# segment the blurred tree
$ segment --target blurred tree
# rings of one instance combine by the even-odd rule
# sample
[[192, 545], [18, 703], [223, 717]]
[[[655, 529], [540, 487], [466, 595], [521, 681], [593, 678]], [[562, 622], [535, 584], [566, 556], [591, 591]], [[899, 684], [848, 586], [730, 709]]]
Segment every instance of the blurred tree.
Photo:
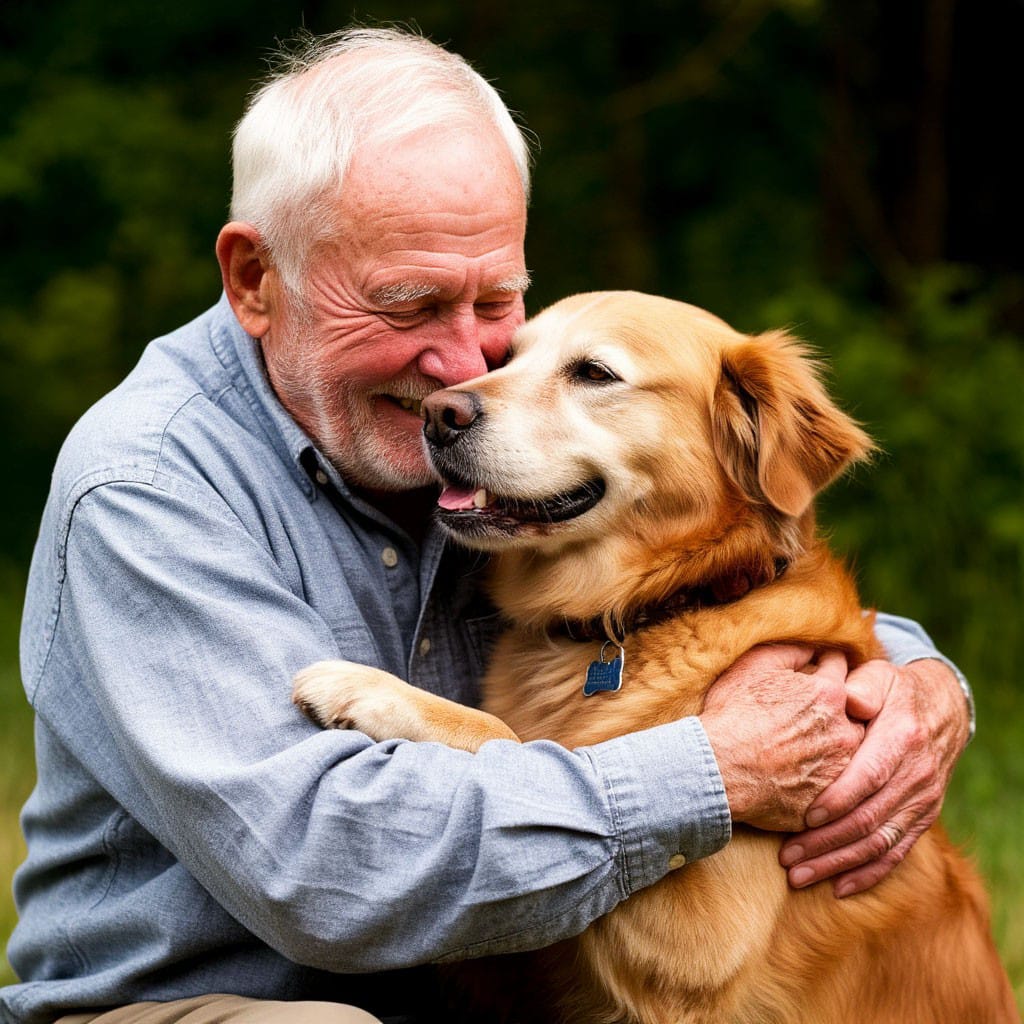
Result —
[[[528, 248], [534, 309], [572, 290], [630, 286], [696, 301], [750, 331], [789, 323], [834, 359], [838, 385], [890, 455], [829, 499], [825, 513], [843, 547], [860, 552], [869, 597], [932, 623], [951, 652], [1010, 679], [1010, 661], [1023, 653], [1010, 617], [1022, 600], [1024, 529], [1020, 487], [1024, 458], [1021, 409], [1024, 264], [1019, 186], [1024, 176], [1010, 121], [1021, 97], [1015, 48], [1024, 28], [1024, 7], [1014, 0], [975, 5], [955, 0], [696, 0], [482, 2], [466, 7], [443, 0], [421, 0], [415, 19], [424, 32], [470, 57], [541, 138]], [[320, 33], [350, 22], [408, 18], [408, 9], [389, 0], [370, 0], [358, 10], [332, 0], [268, 5], [190, 0], [158, 8], [134, 0], [5, 0], [0, 13], [0, 196], [0, 433], [8, 452], [7, 499], [0, 507], [0, 557], [25, 566], [57, 445], [81, 410], [122, 376], [149, 338], [190, 318], [215, 299], [219, 284], [211, 247], [228, 202], [228, 136], [267, 49], [301, 25]]]

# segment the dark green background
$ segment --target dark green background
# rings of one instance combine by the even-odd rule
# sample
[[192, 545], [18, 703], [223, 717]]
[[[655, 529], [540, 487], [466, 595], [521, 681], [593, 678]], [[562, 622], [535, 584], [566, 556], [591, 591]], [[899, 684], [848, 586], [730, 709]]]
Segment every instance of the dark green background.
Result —
[[[1018, 691], [1024, 536], [1024, 260], [1020, 148], [1024, 6], [1019, 0], [903, 0], [825, 3], [805, 0], [472, 3], [243, 3], [238, 0], [65, 0], [39, 4], [4, 0], [0, 12], [0, 439], [6, 465], [0, 513], [0, 581], [12, 604], [22, 583], [56, 448], [78, 413], [126, 373], [147, 340], [204, 310], [220, 292], [212, 245], [227, 206], [229, 133], [276, 37], [341, 28], [352, 19], [408, 21], [462, 53], [493, 81], [540, 139], [528, 248], [532, 311], [573, 290], [632, 286], [706, 306], [746, 331], [788, 325], [820, 349], [833, 367], [835, 391], [885, 449], [876, 464], [830, 492], [822, 511], [836, 544], [855, 558], [867, 600], [920, 619], [970, 675], [979, 694], [982, 738], [969, 755], [979, 780], [958, 798], [963, 833], [972, 833], [982, 807], [1020, 835], [1020, 759], [1010, 729], [1021, 727]], [[1012, 955], [1024, 963], [1019, 926]]]
[[219, 286], [211, 245], [227, 209], [229, 132], [275, 38], [342, 27], [353, 18], [413, 21], [435, 40], [450, 43], [492, 79], [541, 139], [527, 255], [537, 283], [529, 298], [532, 310], [573, 290], [630, 286], [701, 303], [747, 331], [789, 325], [824, 351], [834, 366], [836, 389], [888, 454], [828, 500], [825, 514], [841, 546], [855, 552], [868, 598], [922, 618], [973, 671], [1010, 680], [1020, 660], [1015, 615], [1021, 604], [1024, 268], [1020, 190], [1024, 167], [1010, 145], [1021, 110], [1019, 42], [1024, 36], [1024, 7], [1018, 2], [972, 4], [950, 0], [821, 4], [802, 0], [678, 3], [418, 3], [348, 4], [106, 0], [24, 3], [5, 0], [2, 10], [0, 146], [0, 437], [7, 463], [5, 498], [0, 505], [0, 559], [24, 571], [56, 447], [80, 411], [124, 374], [149, 338], [194, 316], [216, 298]]

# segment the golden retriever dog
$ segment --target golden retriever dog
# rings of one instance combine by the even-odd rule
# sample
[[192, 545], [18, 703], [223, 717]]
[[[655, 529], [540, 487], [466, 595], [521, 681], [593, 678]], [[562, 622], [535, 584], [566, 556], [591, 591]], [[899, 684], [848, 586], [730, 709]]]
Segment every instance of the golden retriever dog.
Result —
[[[674, 301], [629, 292], [572, 296], [543, 312], [516, 332], [508, 365], [425, 401], [427, 451], [445, 485], [437, 514], [453, 536], [491, 554], [491, 594], [509, 624], [492, 657], [482, 710], [469, 709], [420, 691], [379, 670], [342, 662], [321, 662], [296, 677], [295, 700], [322, 725], [360, 729], [375, 739], [435, 740], [472, 751], [491, 738], [556, 740], [570, 749], [700, 712], [709, 685], [754, 645], [783, 641], [844, 651], [853, 666], [881, 653], [850, 576], [816, 535], [812, 498], [847, 466], [869, 454], [870, 440], [829, 399], [805, 350], [782, 331], [746, 337], [705, 311]], [[981, 883], [937, 826], [927, 831], [897, 870], [868, 892], [839, 901], [828, 884], [792, 891], [778, 862], [780, 835], [736, 826], [732, 840], [715, 855], [672, 871], [662, 881], [630, 897], [578, 937], [511, 961], [532, 980], [512, 987], [544, 999], [535, 1019], [551, 1022], [657, 1024], [1003, 1024], [1019, 1019], [990, 935]], [[587, 699], [580, 683], [607, 640], [625, 651], [625, 680], [620, 690]], [[497, 1010], [475, 1019], [499, 1020]]]

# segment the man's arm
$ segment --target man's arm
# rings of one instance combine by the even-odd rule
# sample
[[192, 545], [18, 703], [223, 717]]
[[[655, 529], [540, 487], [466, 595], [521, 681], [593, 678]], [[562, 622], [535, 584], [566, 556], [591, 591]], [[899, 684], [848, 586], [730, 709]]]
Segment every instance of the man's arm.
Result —
[[866, 663], [848, 676], [849, 710], [853, 716], [868, 723], [864, 742], [843, 775], [811, 804], [805, 821], [809, 829], [791, 838], [782, 848], [779, 861], [787, 868], [790, 883], [799, 888], [832, 877], [835, 895], [842, 897], [866, 890], [886, 876], [906, 855], [912, 845], [937, 818], [955, 763], [974, 731], [973, 702], [969, 686], [954, 665], [937, 652], [922, 627], [908, 620], [879, 614], [877, 633], [895, 664], [880, 660]]
[[[299, 963], [341, 971], [381, 970], [420, 962], [533, 948], [573, 934], [674, 867], [713, 853], [729, 839], [731, 825], [723, 780], [701, 721], [692, 717], [574, 751], [550, 742], [489, 742], [475, 755], [433, 743], [373, 742], [359, 733], [317, 729], [291, 705], [291, 677], [317, 658], [344, 656], [343, 642], [296, 591], [262, 537], [252, 537], [216, 493], [163, 478], [102, 484], [87, 491], [70, 516], [50, 611], [38, 592], [35, 620], [48, 630], [26, 661], [26, 685], [46, 726], [129, 815], [161, 843], [229, 914], [278, 952]], [[770, 745], [800, 779], [805, 765], [830, 764], [833, 778], [854, 750], [841, 686], [786, 670], [759, 716], [759, 749]], [[746, 794], [747, 815], [799, 814], [825, 779], [794, 794], [768, 788]], [[807, 699], [809, 678], [823, 694], [815, 720], [784, 735]], [[747, 744], [733, 744], [728, 779], [757, 774]]]
[[633, 892], [665, 876], [674, 856], [695, 860], [721, 848], [731, 832], [719, 774], [700, 724], [693, 718], [573, 752], [553, 743], [492, 742], [475, 755], [430, 743], [373, 743], [360, 734], [314, 728], [291, 704], [291, 677], [319, 657], [344, 655], [341, 638], [296, 593], [262, 538], [252, 538], [218, 497], [189, 485], [124, 482], [95, 487], [77, 503], [67, 539], [63, 583], [53, 598], [54, 630], [26, 677], [38, 714], [89, 772], [234, 918], [269, 945], [296, 962], [337, 970], [378, 970], [431, 960], [535, 947], [575, 933]]

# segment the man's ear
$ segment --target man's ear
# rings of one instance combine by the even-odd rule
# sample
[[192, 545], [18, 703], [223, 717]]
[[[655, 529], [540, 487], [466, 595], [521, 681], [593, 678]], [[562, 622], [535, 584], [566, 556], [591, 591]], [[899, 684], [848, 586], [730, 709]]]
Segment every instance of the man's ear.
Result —
[[781, 330], [745, 340], [724, 352], [712, 412], [715, 453], [732, 481], [752, 500], [766, 502], [787, 515], [800, 516], [816, 495], [851, 463], [866, 459], [875, 448], [869, 437], [830, 400], [819, 379], [819, 366], [809, 357], [806, 349]]
[[247, 222], [232, 221], [220, 230], [216, 244], [216, 252], [221, 271], [224, 290], [237, 318], [249, 335], [261, 339], [268, 331], [270, 323], [271, 301], [268, 274], [270, 267], [259, 233], [253, 225]]

